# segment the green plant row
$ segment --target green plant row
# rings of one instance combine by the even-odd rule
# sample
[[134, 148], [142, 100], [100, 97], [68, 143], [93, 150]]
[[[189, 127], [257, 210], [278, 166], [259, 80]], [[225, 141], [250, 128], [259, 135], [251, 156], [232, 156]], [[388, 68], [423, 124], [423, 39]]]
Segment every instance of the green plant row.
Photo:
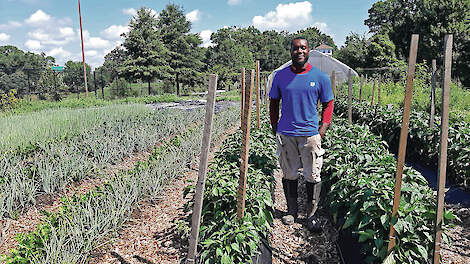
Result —
[[[396, 230], [396, 245], [388, 259], [389, 263], [408, 263], [412, 264], [425, 263], [432, 257], [434, 229], [436, 196], [428, 186], [424, 177], [414, 169], [408, 167], [404, 168], [400, 203], [398, 217], [391, 217], [395, 184], [396, 160], [394, 156], [387, 151], [387, 144], [371, 132], [367, 126], [356, 125], [348, 126], [345, 119], [335, 119], [333, 128], [329, 131], [324, 143], [327, 153], [324, 160], [324, 175], [328, 192], [325, 204], [331, 213], [336, 224], [346, 231], [352, 233], [354, 238], [361, 244], [361, 253], [367, 263], [381, 263], [387, 257], [388, 235], [391, 223]], [[449, 211], [444, 212], [444, 230], [448, 221], [456, 217]], [[448, 240], [444, 232], [444, 241]]]
[[[437, 168], [439, 153], [440, 130], [439, 123], [440, 118], [436, 118], [434, 127], [429, 129], [429, 114], [418, 111], [411, 111], [410, 117], [406, 158], [411, 160], [415, 160]], [[373, 132], [381, 136], [388, 144], [393, 152], [397, 153], [402, 122], [402, 111], [392, 106], [376, 106], [372, 107], [367, 103], [352, 102], [352, 116], [354, 122], [368, 125]], [[449, 131], [447, 157], [447, 178], [453, 182], [466, 188], [470, 188], [470, 123], [464, 122], [452, 122], [449, 127]], [[347, 104], [345, 100], [340, 99], [335, 102], [335, 113], [341, 116], [347, 116]]]
[[139, 152], [149, 149], [169, 136], [179, 133], [202, 118], [202, 111], [194, 111], [190, 115], [179, 110], [159, 110], [150, 112], [144, 112], [139, 115], [125, 115], [119, 119], [110, 119], [67, 140], [54, 142], [43, 142], [37, 145], [38, 149], [29, 156], [18, 155], [14, 153], [8, 153], [0, 154], [0, 215], [15, 218], [24, 209], [35, 202], [36, 197], [41, 194], [61, 191], [72, 182], [76, 182], [89, 177], [107, 177], [104, 170], [111, 165], [119, 162], [134, 152]]
[[[252, 258], [257, 254], [261, 239], [268, 237], [268, 233], [273, 222], [273, 208], [272, 193], [275, 181], [273, 173], [276, 168], [275, 143], [274, 137], [270, 132], [267, 122], [264, 122], [261, 131], [253, 128], [250, 135], [250, 147], [246, 194], [245, 215], [242, 219], [237, 220], [236, 213], [240, 170], [241, 136], [240, 131], [229, 136], [224, 142], [222, 147], [216, 154], [209, 167], [204, 195], [198, 251], [200, 255], [200, 263], [252, 263]], [[181, 224], [180, 230], [185, 236], [189, 236], [189, 225], [191, 221], [191, 215], [186, 222]], [[185, 193], [194, 192], [194, 186], [189, 186]], [[190, 210], [193, 206], [192, 202], [187, 205], [186, 209]]]
[[[202, 125], [188, 130], [183, 134], [174, 138], [169, 142], [155, 149], [147, 161], [138, 163], [133, 170], [124, 172], [108, 181], [102, 186], [82, 195], [76, 195], [62, 200], [63, 204], [58, 213], [48, 214], [47, 221], [38, 226], [37, 230], [31, 233], [18, 235], [19, 246], [8, 256], [3, 256], [3, 262], [8, 263], [87, 263], [92, 252], [103, 243], [106, 243], [128, 218], [138, 202], [144, 198], [156, 199], [167, 182], [182, 175], [199, 153], [202, 136]], [[238, 120], [240, 113], [237, 109], [231, 108], [216, 115], [213, 132], [216, 139]]]

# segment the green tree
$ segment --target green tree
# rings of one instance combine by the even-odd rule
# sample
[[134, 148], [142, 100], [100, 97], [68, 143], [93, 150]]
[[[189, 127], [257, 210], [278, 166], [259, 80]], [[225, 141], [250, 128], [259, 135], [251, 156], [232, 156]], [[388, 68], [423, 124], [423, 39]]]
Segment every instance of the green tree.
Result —
[[360, 35], [356, 33], [351, 32], [346, 38], [345, 44], [338, 52], [334, 53], [334, 57], [352, 68], [367, 67], [366, 60], [368, 56], [368, 51], [369, 41], [365, 35]]
[[103, 67], [102, 69], [107, 71], [109, 74], [111, 79], [113, 80], [118, 77], [120, 67], [122, 67], [126, 58], [126, 53], [124, 49], [120, 46], [115, 47], [112, 51], [105, 55], [104, 59]]
[[204, 68], [203, 57], [204, 54], [202, 50], [199, 46], [202, 42], [197, 34], [189, 34], [191, 27], [191, 23], [187, 21], [182, 7], [174, 4], [169, 4], [160, 13], [157, 24], [158, 31], [162, 38], [164, 45], [169, 51], [169, 62], [171, 69], [172, 78], [178, 96], [180, 93], [180, 84], [192, 84], [200, 82], [201, 78], [198, 73]]
[[138, 10], [137, 15], [132, 18], [129, 24], [130, 31], [124, 34], [125, 39], [123, 45], [126, 50], [126, 59], [119, 71], [120, 75], [128, 79], [139, 79], [147, 82], [149, 94], [151, 94], [151, 81], [156, 78], [161, 79], [169, 78], [171, 69], [167, 64], [169, 57], [169, 51], [164, 45], [162, 41], [161, 36], [157, 30], [157, 20], [151, 10], [144, 7]]
[[[63, 74], [63, 81], [68, 87], [69, 92], [76, 93], [78, 95], [81, 90], [84, 83], [83, 62], [77, 61], [78, 62], [70, 61], [66, 61], [65, 68]], [[89, 64], [85, 64], [86, 72], [87, 76], [91, 76], [91, 68]], [[86, 78], [90, 86], [91, 78]]]
[[[309, 28], [297, 31], [297, 32], [289, 36], [289, 39], [295, 38], [297, 36], [301, 36], [307, 39], [309, 46], [309, 47], [312, 51], [314, 49], [321, 44], [325, 44], [333, 48], [333, 54], [337, 49], [337, 47], [333, 40], [330, 36], [323, 33], [317, 28], [315, 27], [309, 27]], [[290, 41], [289, 41], [286, 48], [290, 49]]]
[[384, 34], [376, 34], [369, 39], [369, 44], [366, 49], [366, 55], [365, 62], [368, 67], [385, 67], [390, 65], [396, 60], [395, 53], [395, 46], [393, 42], [389, 39], [388, 35]]

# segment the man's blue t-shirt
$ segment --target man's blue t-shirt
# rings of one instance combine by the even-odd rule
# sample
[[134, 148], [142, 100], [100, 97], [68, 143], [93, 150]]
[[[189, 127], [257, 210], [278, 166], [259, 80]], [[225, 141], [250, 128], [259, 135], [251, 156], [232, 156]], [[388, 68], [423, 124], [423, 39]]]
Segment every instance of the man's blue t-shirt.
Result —
[[275, 73], [269, 95], [272, 99], [281, 99], [281, 116], [278, 125], [277, 131], [282, 134], [289, 136], [312, 136], [318, 134], [319, 120], [317, 109], [318, 100], [323, 103], [331, 101], [334, 97], [329, 76], [328, 75], [313, 67], [309, 71], [297, 74], [293, 72], [289, 66]]

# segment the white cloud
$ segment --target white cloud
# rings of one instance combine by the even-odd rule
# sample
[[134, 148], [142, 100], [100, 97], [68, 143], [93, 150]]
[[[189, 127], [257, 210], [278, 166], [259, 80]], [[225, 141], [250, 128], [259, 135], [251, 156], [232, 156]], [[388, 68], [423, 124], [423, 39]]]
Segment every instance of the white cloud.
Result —
[[39, 9], [29, 17], [29, 18], [25, 20], [26, 23], [35, 26], [37, 26], [45, 22], [47, 22], [51, 20], [51, 16], [47, 14], [40, 9]]
[[41, 29], [39, 29], [32, 32], [28, 32], [28, 36], [33, 39], [38, 40], [47, 40], [51, 39], [51, 37]]
[[30, 39], [26, 41], [24, 45], [26, 45], [24, 46], [31, 50], [38, 50], [42, 48], [41, 42], [38, 40], [30, 40]]
[[203, 42], [201, 45], [204, 47], [214, 46], [210, 39], [211, 35], [213, 32], [210, 30], [204, 30], [199, 33], [199, 34]]
[[316, 22], [315, 24], [314, 22], [314, 27], [318, 28], [322, 33], [324, 33], [328, 31], [328, 25], [324, 22]]
[[61, 47], [57, 48], [55, 48], [46, 53], [47, 55], [55, 57], [59, 57], [59, 58], [63, 59], [67, 58], [71, 56], [71, 53], [69, 51], [65, 50]]
[[241, 3], [241, 0], [228, 0], [227, 2], [228, 4], [234, 6], [232, 5], [237, 5]]
[[153, 9], [149, 8], [152, 15], [156, 18], [160, 17], [159, 16], [158, 12]]
[[199, 10], [197, 9], [194, 10], [186, 14], [185, 16], [187, 20], [193, 23], [199, 21], [200, 19], [200, 14], [201, 14]]
[[307, 1], [303, 1], [305, 2], [300, 2], [284, 4], [280, 4], [277, 6], [275, 11], [270, 11], [263, 16], [257, 16], [253, 17], [252, 22], [255, 27], [261, 30], [270, 30], [268, 29], [282, 30], [295, 31], [311, 23], [312, 19], [311, 15], [312, 9], [312, 4]]
[[129, 29], [127, 26], [117, 25], [112, 25], [103, 31], [102, 30], [101, 34], [104, 38], [111, 39], [119, 39], [121, 38], [121, 34], [125, 33], [129, 31]]
[[21, 26], [23, 25], [19, 22], [15, 21], [8, 21], [8, 23], [4, 24], [0, 24], [0, 30], [9, 29], [10, 29], [16, 28]]
[[86, 56], [95, 57], [99, 54], [98, 53], [96, 50], [86, 50], [85, 53]]
[[69, 27], [65, 27], [63, 28], [59, 28], [59, 29], [61, 36], [66, 38], [69, 37], [73, 37], [75, 33], [74, 34], [73, 28]]
[[[89, 32], [88, 30], [83, 30], [83, 34], [84, 44], [85, 48], [90, 49], [102, 49], [109, 48], [112, 44], [110, 41], [103, 39], [99, 37], [92, 37]], [[77, 30], [78, 38], [80, 38], [80, 32], [81, 31]]]
[[124, 14], [133, 16], [137, 15], [137, 10], [133, 8], [129, 8], [127, 9], [123, 9], [122, 12]]
[[0, 42], [7, 41], [9, 40], [11, 36], [5, 33], [0, 33]]

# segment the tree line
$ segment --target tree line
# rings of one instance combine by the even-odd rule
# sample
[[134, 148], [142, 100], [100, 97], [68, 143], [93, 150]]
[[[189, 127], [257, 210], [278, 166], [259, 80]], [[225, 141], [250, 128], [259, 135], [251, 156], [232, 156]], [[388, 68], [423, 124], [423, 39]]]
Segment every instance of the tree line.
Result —
[[420, 35], [417, 62], [425, 62], [429, 65], [433, 59], [437, 59], [438, 66], [443, 64], [443, 40], [445, 34], [450, 33], [454, 35], [453, 56], [453, 67], [452, 71], [454, 79], [460, 80], [466, 87], [470, 87], [470, 0], [383, 0], [374, 3], [368, 11], [369, 15], [364, 24], [368, 26], [371, 37], [352, 32], [346, 39], [345, 44], [335, 56], [340, 60], [354, 68], [392, 67], [406, 60], [409, 54], [411, 35], [415, 33]]

